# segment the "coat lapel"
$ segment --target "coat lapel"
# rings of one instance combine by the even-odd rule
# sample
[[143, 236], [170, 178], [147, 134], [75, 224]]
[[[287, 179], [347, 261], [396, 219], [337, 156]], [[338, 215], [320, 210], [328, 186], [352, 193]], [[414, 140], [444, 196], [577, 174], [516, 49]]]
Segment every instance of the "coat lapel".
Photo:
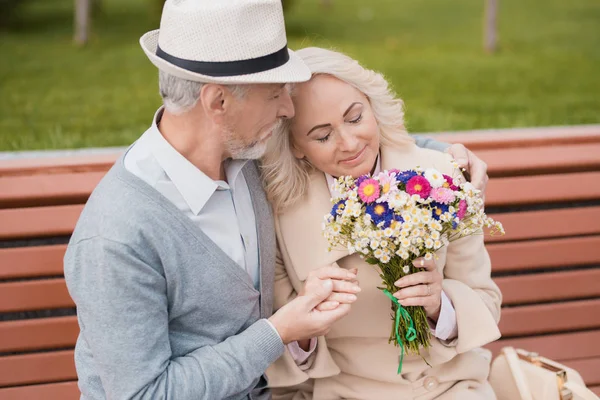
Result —
[[295, 272], [300, 280], [305, 281], [310, 271], [335, 262], [349, 254], [346, 249], [335, 249], [329, 252], [327, 240], [323, 237], [322, 224], [325, 215], [331, 211], [331, 197], [325, 176], [322, 172], [316, 171], [311, 174], [308, 192], [305, 197], [279, 217], [279, 227], [281, 231], [281, 237], [286, 239], [285, 243], [280, 245], [285, 247], [294, 267]]

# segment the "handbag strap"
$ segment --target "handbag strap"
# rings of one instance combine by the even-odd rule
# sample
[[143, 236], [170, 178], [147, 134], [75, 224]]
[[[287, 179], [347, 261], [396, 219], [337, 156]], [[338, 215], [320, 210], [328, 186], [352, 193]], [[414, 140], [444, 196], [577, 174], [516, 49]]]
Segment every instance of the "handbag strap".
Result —
[[600, 398], [594, 394], [591, 390], [584, 386], [578, 383], [570, 381], [567, 381], [564, 386], [568, 389], [574, 394], [576, 399], [587, 400], [597, 400]]
[[514, 348], [510, 347], [506, 347], [501, 350], [505, 356], [510, 370], [520, 395], [521, 400], [533, 400], [525, 375], [520, 367], [520, 361], [518, 356]]

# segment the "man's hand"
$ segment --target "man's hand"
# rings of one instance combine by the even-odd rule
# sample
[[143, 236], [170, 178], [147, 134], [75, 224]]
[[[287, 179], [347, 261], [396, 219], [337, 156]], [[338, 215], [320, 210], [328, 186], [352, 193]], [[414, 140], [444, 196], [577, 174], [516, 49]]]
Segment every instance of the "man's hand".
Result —
[[328, 332], [332, 324], [347, 314], [350, 310], [350, 304], [356, 301], [356, 295], [360, 290], [356, 277], [357, 269], [349, 271], [335, 266], [326, 266], [310, 272], [302, 290], [296, 298], [277, 311], [269, 320], [276, 328], [285, 344], [324, 335]]
[[292, 342], [324, 335], [328, 333], [332, 324], [347, 314], [350, 310], [350, 304], [340, 304], [335, 309], [324, 311], [320, 311], [314, 308], [330, 296], [333, 290], [333, 283], [331, 279], [323, 280], [319, 280], [304, 295], [299, 295], [293, 300], [285, 305], [269, 318], [269, 320], [278, 332], [284, 344]]
[[454, 159], [458, 164], [461, 169], [465, 169], [466, 173], [465, 176], [484, 196], [489, 178], [487, 174], [487, 164], [464, 146], [461, 144], [453, 144], [446, 150]]

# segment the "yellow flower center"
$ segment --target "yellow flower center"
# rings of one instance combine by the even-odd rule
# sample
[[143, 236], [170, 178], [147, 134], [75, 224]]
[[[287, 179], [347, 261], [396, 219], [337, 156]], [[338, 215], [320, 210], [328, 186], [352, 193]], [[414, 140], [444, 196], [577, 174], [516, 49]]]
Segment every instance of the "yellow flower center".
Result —
[[447, 181], [443, 183], [442, 187], [447, 188], [451, 187], [450, 186], [448, 182]]
[[364, 187], [363, 192], [366, 196], [370, 196], [374, 194], [375, 192], [375, 188], [373, 184], [369, 184]]
[[388, 191], [390, 190], [390, 185], [391, 184], [387, 183], [383, 185], [382, 191], [384, 194], [389, 192]]
[[417, 191], [421, 191], [422, 189], [422, 185], [420, 184], [416, 184], [414, 187], [415, 190]]
[[381, 215], [385, 212], [385, 208], [381, 205], [377, 205], [374, 209], [374, 210], [377, 215]]
[[435, 212], [436, 214], [436, 215], [440, 216], [442, 214], [442, 210], [440, 208], [436, 208]]

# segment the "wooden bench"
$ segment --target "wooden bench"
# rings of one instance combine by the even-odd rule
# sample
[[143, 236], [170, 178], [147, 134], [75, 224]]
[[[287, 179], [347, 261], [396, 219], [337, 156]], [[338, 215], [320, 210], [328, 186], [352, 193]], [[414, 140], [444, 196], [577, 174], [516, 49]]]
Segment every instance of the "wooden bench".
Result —
[[[490, 179], [486, 200], [488, 211], [504, 224], [508, 235], [501, 237], [488, 237], [488, 248], [493, 261], [493, 274], [504, 295], [504, 307], [500, 326], [504, 337], [488, 347], [496, 354], [503, 345], [511, 345], [538, 352], [578, 369], [590, 387], [600, 394], [600, 126], [594, 127], [443, 134], [438, 139], [465, 144], [488, 162]], [[68, 295], [62, 274], [62, 259], [68, 238], [89, 194], [116, 158], [116, 154], [102, 156], [8, 161], [0, 162], [0, 400], [51, 398], [74, 399], [79, 397], [73, 360], [73, 350], [78, 331], [73, 302]]]
[[488, 247], [492, 260], [493, 275], [503, 294], [503, 306], [500, 328], [504, 338], [488, 346], [496, 355], [503, 346], [509, 345], [536, 352], [559, 361], [580, 371], [587, 385], [600, 395], [600, 127], [584, 128], [571, 128], [560, 129], [439, 135], [437, 139], [465, 144], [488, 163], [490, 181], [486, 198], [487, 211], [504, 224], [507, 235], [487, 237]]

